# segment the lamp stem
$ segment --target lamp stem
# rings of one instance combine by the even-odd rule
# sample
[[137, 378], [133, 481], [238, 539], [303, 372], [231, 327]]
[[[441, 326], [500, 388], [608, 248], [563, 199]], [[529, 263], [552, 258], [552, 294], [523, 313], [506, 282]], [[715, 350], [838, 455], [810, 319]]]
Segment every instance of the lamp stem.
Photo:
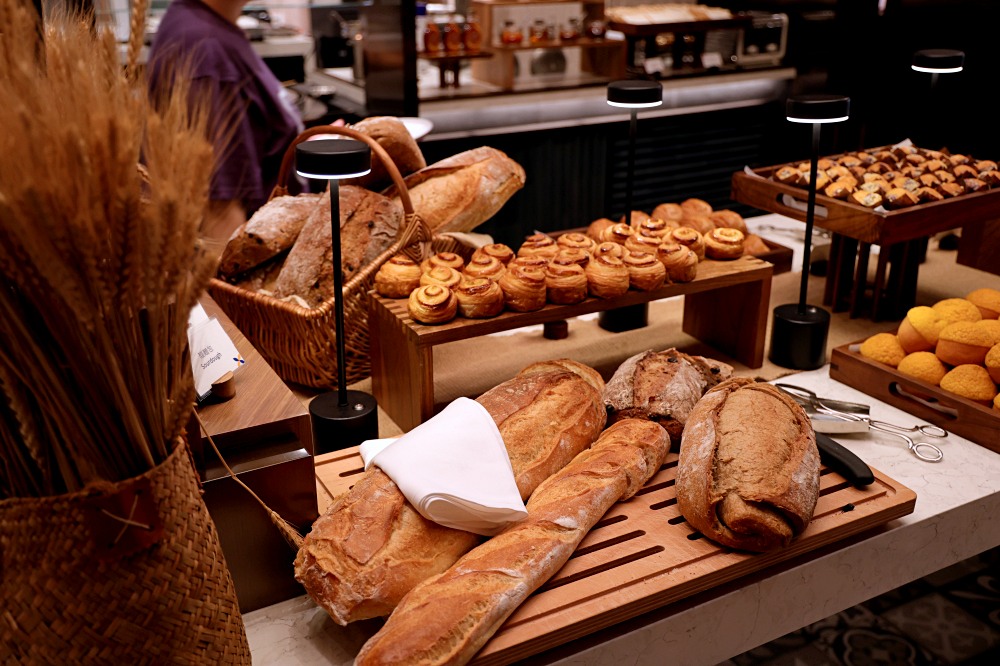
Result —
[[804, 314], [806, 310], [806, 301], [811, 255], [811, 245], [814, 220], [818, 171], [818, 164], [821, 123], [812, 123], [812, 148], [810, 168], [810, 175], [807, 206], [806, 226], [804, 239], [803, 258], [798, 309], [800, 314]]
[[630, 224], [633, 198], [633, 182], [635, 155], [635, 147], [637, 124], [637, 109], [630, 109], [630, 118], [629, 148], [628, 163], [628, 171], [626, 185], [626, 204], [625, 209], [624, 222]]
[[338, 383], [338, 406], [347, 408], [348, 402], [346, 373], [344, 319], [343, 290], [343, 278], [341, 252], [341, 242], [339, 225], [340, 217], [339, 194], [339, 180], [330, 178], [329, 186], [331, 213], [332, 263], [334, 282], [335, 308], [335, 328], [337, 355]]

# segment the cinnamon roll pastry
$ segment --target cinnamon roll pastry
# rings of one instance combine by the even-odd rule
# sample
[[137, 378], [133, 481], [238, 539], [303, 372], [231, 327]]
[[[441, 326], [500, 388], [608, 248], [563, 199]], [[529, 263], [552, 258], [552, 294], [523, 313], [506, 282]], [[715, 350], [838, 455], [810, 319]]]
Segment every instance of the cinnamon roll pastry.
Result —
[[657, 247], [663, 242], [663, 238], [659, 237], [641, 235], [638, 233], [629, 237], [625, 242], [624, 247], [631, 252], [647, 252], [655, 255]]
[[459, 314], [467, 318], [486, 318], [496, 316], [504, 309], [504, 294], [498, 283], [486, 277], [472, 277], [467, 279], [454, 290]]
[[662, 238], [668, 233], [670, 229], [680, 225], [673, 221], [669, 221], [659, 218], [651, 217], [640, 224], [637, 230], [637, 236], [650, 236], [658, 238]]
[[553, 238], [545, 234], [537, 233], [528, 236], [518, 250], [517, 254], [519, 257], [524, 256], [542, 256], [549, 259], [555, 255], [558, 250], [558, 246]]
[[628, 237], [635, 234], [635, 230], [628, 224], [621, 222], [605, 229], [602, 233], [601, 242], [615, 242], [623, 246]]
[[513, 265], [536, 268], [543, 271], [547, 266], [550, 260], [548, 257], [540, 255], [531, 255], [527, 256], [521, 256], [515, 257], [509, 265], [508, 263], [508, 271]]
[[609, 254], [599, 254], [594, 256], [585, 270], [588, 283], [588, 290], [591, 296], [607, 299], [619, 297], [627, 292], [629, 288], [629, 272], [622, 259]]
[[437, 266], [422, 274], [420, 280], [420, 286], [433, 285], [438, 285], [453, 288], [457, 286], [462, 280], [462, 274], [455, 269], [445, 266]]
[[693, 228], [683, 226], [671, 231], [665, 239], [670, 240], [686, 246], [693, 250], [700, 261], [705, 257], [705, 249], [704, 238], [702, 234]]
[[374, 286], [377, 293], [388, 298], [406, 298], [415, 289], [420, 286], [422, 271], [417, 263], [405, 255], [399, 254], [392, 257], [379, 268], [374, 279]]
[[[633, 210], [631, 213], [627, 222], [633, 229], [637, 229], [642, 222], [650, 218], [650, 215], [643, 211]], [[625, 222], [624, 216], [621, 221]]]
[[719, 210], [714, 212], [709, 216], [716, 228], [727, 228], [738, 229], [744, 234], [748, 234], [749, 232], [743, 217], [737, 212], [730, 210]]
[[505, 305], [507, 309], [518, 312], [527, 312], [541, 309], [546, 304], [546, 286], [545, 273], [542, 268], [519, 265], [513, 262], [500, 280], [499, 285], [503, 291]]
[[666, 270], [664, 266], [658, 259], [654, 249], [654, 253], [643, 251], [631, 252], [623, 261], [628, 272], [630, 287], [640, 291], [652, 291], [662, 286], [666, 279]]
[[706, 256], [713, 259], [722, 260], [736, 259], [744, 254], [745, 236], [740, 230], [731, 228], [717, 228], [704, 237]]
[[495, 243], [483, 246], [475, 250], [472, 257], [481, 256], [487, 256], [497, 258], [505, 267], [515, 256], [514, 251], [507, 245], [500, 243]]
[[464, 260], [460, 255], [450, 252], [440, 252], [432, 255], [425, 259], [421, 264], [421, 269], [424, 273], [428, 272], [433, 268], [441, 266], [452, 268], [460, 272], [464, 266]]
[[498, 258], [483, 254], [478, 256], [473, 256], [463, 270], [463, 274], [469, 278], [485, 277], [496, 283], [507, 269], [504, 265]]
[[680, 283], [689, 282], [695, 279], [697, 272], [698, 257], [693, 250], [686, 246], [673, 241], [667, 241], [658, 247], [657, 258], [663, 263], [670, 281]]
[[651, 216], [656, 219], [660, 219], [668, 223], [673, 222], [677, 224], [674, 226], [679, 226], [684, 216], [683, 208], [678, 203], [663, 203], [654, 208]]
[[547, 299], [550, 303], [564, 305], [579, 303], [586, 299], [588, 291], [588, 281], [585, 269], [578, 264], [572, 262], [560, 263], [557, 256], [549, 265], [546, 270], [545, 276]]
[[684, 213], [684, 218], [687, 219], [691, 217], [702, 216], [708, 217], [713, 211], [712, 206], [704, 200], [696, 198], [689, 198], [684, 201], [682, 201], [680, 205]]
[[592, 254], [592, 258], [609, 255], [621, 259], [624, 257], [627, 251], [623, 245], [610, 241], [600, 243]]
[[579, 248], [563, 248], [557, 254], [549, 263], [558, 263], [564, 265], [570, 263], [576, 264], [585, 269], [591, 258], [591, 254]]
[[561, 249], [581, 249], [589, 253], [596, 247], [597, 242], [585, 234], [577, 232], [571, 232], [560, 235], [556, 240], [557, 244]]
[[426, 324], [438, 324], [447, 322], [453, 319], [457, 313], [457, 298], [450, 288], [436, 284], [430, 284], [419, 287], [409, 295], [408, 305], [409, 314], [413, 320]]
[[614, 225], [614, 221], [607, 218], [599, 218], [591, 223], [588, 227], [586, 235], [598, 242], [602, 242], [602, 235], [604, 230]]

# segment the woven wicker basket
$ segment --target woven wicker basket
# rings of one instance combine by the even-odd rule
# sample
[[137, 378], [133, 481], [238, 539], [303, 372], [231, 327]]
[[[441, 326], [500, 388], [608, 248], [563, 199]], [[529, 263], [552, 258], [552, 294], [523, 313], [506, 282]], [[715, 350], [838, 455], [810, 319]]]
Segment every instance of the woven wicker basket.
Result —
[[16, 498], [0, 501], [0, 651], [0, 663], [78, 664], [83, 663], [134, 664], [145, 663], [208, 664], [250, 664], [250, 654], [235, 591], [212, 521], [205, 506], [186, 443], [180, 441], [166, 461], [138, 477], [71, 494], [42, 498]]

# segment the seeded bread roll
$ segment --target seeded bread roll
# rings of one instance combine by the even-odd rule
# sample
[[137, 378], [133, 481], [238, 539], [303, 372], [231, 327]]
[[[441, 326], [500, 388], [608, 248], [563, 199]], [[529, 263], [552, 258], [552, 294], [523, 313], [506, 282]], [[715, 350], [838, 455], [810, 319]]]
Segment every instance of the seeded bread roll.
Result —
[[716, 542], [737, 549], [763, 552], [787, 546], [810, 522], [818, 498], [819, 484], [819, 456], [811, 423], [803, 409], [790, 397], [772, 385], [739, 376], [729, 380], [708, 391], [691, 412], [684, 431], [677, 470], [676, 490], [679, 510], [692, 527]]

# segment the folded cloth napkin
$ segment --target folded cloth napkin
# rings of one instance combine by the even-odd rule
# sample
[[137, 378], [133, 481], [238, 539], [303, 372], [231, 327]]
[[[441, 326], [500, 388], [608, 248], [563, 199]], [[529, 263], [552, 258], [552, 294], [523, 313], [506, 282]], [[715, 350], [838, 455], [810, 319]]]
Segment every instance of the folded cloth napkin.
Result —
[[368, 440], [361, 444], [360, 451], [367, 470], [373, 464], [378, 466], [393, 480], [410, 503], [426, 518], [440, 524], [486, 536], [496, 535], [508, 525], [527, 517], [527, 512], [516, 485], [511, 464], [501, 435], [490, 413], [476, 401], [459, 397], [437, 415], [399, 438]]

